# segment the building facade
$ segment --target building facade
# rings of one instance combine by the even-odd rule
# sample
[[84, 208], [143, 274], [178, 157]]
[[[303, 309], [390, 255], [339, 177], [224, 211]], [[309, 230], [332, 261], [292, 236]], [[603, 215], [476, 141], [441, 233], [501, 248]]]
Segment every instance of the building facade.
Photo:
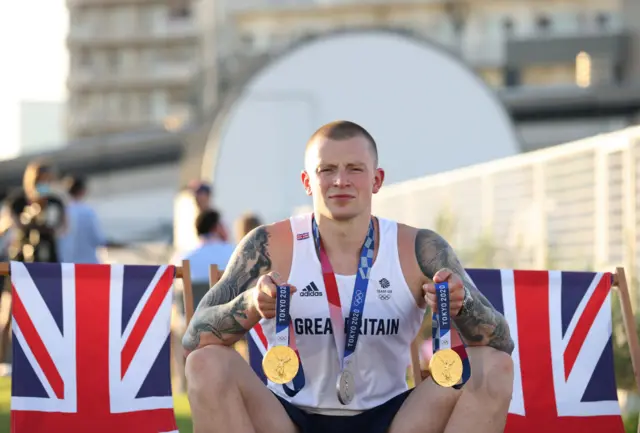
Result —
[[67, 0], [70, 20], [67, 44], [70, 54], [70, 64], [68, 80], [69, 97], [68, 104], [67, 129], [70, 139], [141, 129], [154, 125], [164, 125], [171, 130], [189, 121], [192, 114], [189, 102], [191, 97], [192, 79], [198, 68], [198, 32], [190, 1], [134, 0]]
[[518, 110], [512, 113], [523, 141], [523, 150], [527, 151], [622, 128], [635, 123], [637, 117], [618, 110], [604, 110], [576, 113], [584, 105], [579, 99], [572, 103], [576, 110], [563, 110], [562, 116], [539, 109], [540, 105], [554, 106], [556, 98], [587, 95], [594, 89], [616, 88], [640, 75], [633, 50], [635, 35], [639, 33], [638, 7], [630, 0], [594, 0], [586, 2], [579, 0], [511, 1], [425, 0], [385, 1], [357, 0], [321, 1], [299, 0], [236, 0], [219, 2], [219, 15], [224, 16], [225, 25], [220, 27], [218, 37], [227, 41], [233, 33], [236, 42], [232, 53], [219, 52], [221, 58], [219, 75], [223, 84], [232, 80], [224, 78], [238, 75], [238, 55], [259, 57], [265, 53], [284, 50], [293, 43], [321, 34], [343, 29], [372, 28], [402, 29], [459, 55], [502, 99], [527, 108], [522, 116]]
[[[636, 124], [640, 110], [639, 62], [640, 4], [635, 0], [545, 0], [537, 1], [407, 0], [403, 1], [345, 0], [198, 0], [192, 7], [177, 0], [67, 0], [71, 16], [69, 40], [70, 58], [68, 128], [71, 139], [156, 126], [172, 129], [191, 122], [199, 132], [198, 139], [167, 143], [173, 135], [144, 139], [146, 145], [136, 150], [141, 141], [137, 134], [128, 134], [111, 147], [110, 138], [79, 140], [59, 154], [61, 159], [74, 156], [84, 146], [94, 166], [101, 166], [100, 183], [117, 172], [127, 179], [134, 169], [122, 165], [135, 159], [139, 169], [159, 154], [166, 155], [162, 162], [174, 164], [172, 175], [164, 175], [161, 183], [149, 173], [139, 175], [155, 179], [157, 189], [163, 188], [169, 193], [156, 193], [157, 206], [145, 203], [145, 207], [162, 209], [147, 218], [150, 225], [177, 218], [175, 211], [166, 205], [167, 198], [188, 180], [206, 174], [202, 163], [215, 164], [215, 149], [193, 146], [194, 141], [206, 142], [211, 122], [219, 124], [218, 131], [228, 131], [231, 122], [220, 114], [221, 101], [233, 100], [233, 92], [239, 93], [237, 83], [272, 65], [278, 54], [314, 37], [342, 30], [381, 28], [401, 29], [428, 44], [447, 49], [464, 60], [498, 96], [513, 119], [524, 151], [572, 141]], [[132, 201], [128, 182], [110, 182], [111, 190], [96, 189], [96, 195], [110, 198], [101, 212], [110, 216], [106, 222], [114, 234], [123, 230], [115, 212]], [[74, 169], [84, 169], [91, 176], [87, 160], [74, 161]], [[104, 158], [103, 148], [119, 152], [117, 157]], [[10, 182], [18, 182], [20, 173], [17, 167]], [[305, 130], [310, 131], [319, 123], [313, 120]], [[388, 82], [389, 92], [394, 92], [394, 82]], [[141, 207], [140, 228], [145, 215]]]

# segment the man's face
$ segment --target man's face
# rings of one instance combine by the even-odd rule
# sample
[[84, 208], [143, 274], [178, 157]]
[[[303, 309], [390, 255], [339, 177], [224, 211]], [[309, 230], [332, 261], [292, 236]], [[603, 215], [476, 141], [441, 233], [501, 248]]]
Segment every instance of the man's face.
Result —
[[384, 171], [376, 167], [376, 163], [371, 144], [365, 137], [357, 136], [343, 140], [333, 140], [325, 138], [317, 138], [313, 144], [307, 149], [305, 160], [305, 170], [302, 174], [302, 181], [306, 192], [313, 197], [314, 211], [336, 220], [348, 220], [366, 212], [371, 213], [372, 194], [377, 193], [382, 185], [384, 178]]
[[211, 203], [211, 196], [209, 192], [202, 190], [204, 191], [198, 191], [195, 195], [195, 199], [197, 206], [201, 211], [206, 210], [210, 207]]

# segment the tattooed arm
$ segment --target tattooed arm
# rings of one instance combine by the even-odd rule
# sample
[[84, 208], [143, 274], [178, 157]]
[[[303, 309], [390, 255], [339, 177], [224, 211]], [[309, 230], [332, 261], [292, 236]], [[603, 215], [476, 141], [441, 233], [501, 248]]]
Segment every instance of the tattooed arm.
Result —
[[514, 348], [514, 343], [511, 338], [508, 324], [502, 314], [497, 311], [483, 294], [479, 291], [468, 277], [450, 245], [441, 236], [430, 230], [418, 230], [415, 242], [415, 249], [417, 260], [424, 275], [431, 280], [440, 269], [447, 268], [459, 276], [473, 300], [469, 308], [453, 318], [454, 323], [469, 346], [489, 346], [501, 351], [511, 354]]
[[192, 351], [200, 347], [211, 345], [231, 345], [237, 341], [261, 319], [252, 302], [250, 289], [260, 276], [269, 272], [272, 265], [269, 253], [269, 241], [270, 235], [266, 227], [262, 226], [255, 229], [246, 236], [237, 247], [232, 256], [222, 278], [212, 287], [199, 304], [182, 340], [182, 344], [187, 351]]

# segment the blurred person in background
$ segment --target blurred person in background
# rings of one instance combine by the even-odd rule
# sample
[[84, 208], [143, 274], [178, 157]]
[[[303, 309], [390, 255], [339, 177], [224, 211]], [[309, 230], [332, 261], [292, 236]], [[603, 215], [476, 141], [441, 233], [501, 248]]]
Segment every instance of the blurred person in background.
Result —
[[[225, 269], [234, 250], [234, 245], [226, 241], [226, 234], [220, 223], [220, 213], [214, 210], [204, 209], [197, 217], [195, 225], [199, 240], [199, 245], [185, 254], [176, 254], [171, 262], [177, 266], [181, 265], [183, 260], [190, 260], [190, 266], [194, 309], [210, 288], [209, 279], [209, 271], [210, 265], [217, 265], [219, 270]], [[186, 314], [184, 300], [184, 288], [181, 280], [177, 280], [174, 286], [175, 290], [171, 329], [173, 351], [175, 355], [173, 361], [176, 365], [176, 371], [181, 372], [179, 377], [175, 377], [177, 389], [185, 390], [184, 363], [183, 349], [180, 342], [186, 328]], [[225, 236], [223, 239], [222, 232]]]
[[[66, 228], [65, 194], [57, 188], [55, 171], [52, 165], [44, 161], [37, 160], [32, 162], [26, 167], [23, 178], [23, 188], [13, 192], [6, 198], [0, 211], [0, 241], [3, 253], [2, 260], [29, 262], [59, 262], [58, 245], [58, 238]], [[0, 332], [0, 362], [6, 361], [9, 343], [11, 314], [6, 322], [1, 324], [2, 328]], [[0, 282], [3, 289], [10, 290], [9, 277]]]
[[87, 191], [86, 179], [79, 177], [71, 177], [66, 179], [67, 190], [70, 200], [67, 206], [68, 231], [59, 239], [59, 251], [61, 261], [68, 263], [83, 263], [96, 264], [100, 262], [98, 255], [98, 248], [107, 246], [107, 242], [96, 213], [93, 208], [84, 201]]
[[44, 161], [33, 161], [26, 168], [23, 179], [23, 188], [8, 196], [4, 204], [8, 210], [11, 221], [11, 241], [8, 252], [9, 260], [28, 262], [59, 262], [58, 245], [58, 238], [66, 229], [66, 215], [65, 194], [58, 188], [56, 175], [53, 165]]
[[234, 236], [237, 244], [250, 232], [254, 229], [262, 225], [262, 222], [258, 216], [254, 214], [250, 213], [246, 213], [239, 217], [236, 221], [234, 225]]
[[201, 181], [193, 181], [189, 184], [189, 188], [192, 192], [194, 197], [195, 202], [199, 212], [203, 212], [204, 211], [212, 208], [212, 187], [208, 183]]
[[[199, 239], [199, 245], [193, 250], [188, 252], [180, 257], [179, 261], [186, 260], [190, 260], [191, 276], [194, 292], [194, 308], [204, 295], [209, 288], [209, 269], [210, 265], [217, 265], [219, 270], [224, 270], [226, 267], [234, 249], [234, 245], [226, 241], [221, 234], [223, 231], [220, 221], [220, 213], [214, 210], [209, 209], [200, 213], [196, 220], [195, 226]], [[206, 287], [202, 292], [195, 287]]]
[[[213, 192], [212, 187], [209, 183], [202, 181], [194, 181], [189, 184], [189, 188], [193, 193], [195, 202], [199, 213], [209, 210], [216, 210], [212, 202]], [[228, 234], [224, 223], [221, 219], [218, 223], [218, 237], [224, 241], [228, 241]]]
[[[0, 208], [0, 262], [5, 262], [9, 261], [9, 246], [11, 245], [13, 232], [12, 227], [12, 221], [9, 208], [5, 206]], [[9, 313], [0, 325], [0, 363], [7, 362], [6, 355], [8, 351], [10, 327], [11, 316]], [[2, 304], [2, 298], [5, 291], [10, 292], [10, 280], [9, 276], [0, 275], [0, 307]]]

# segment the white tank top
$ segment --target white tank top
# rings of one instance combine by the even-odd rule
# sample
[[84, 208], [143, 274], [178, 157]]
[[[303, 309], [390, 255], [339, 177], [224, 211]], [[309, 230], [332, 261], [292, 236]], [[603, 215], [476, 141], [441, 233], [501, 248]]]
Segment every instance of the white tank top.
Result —
[[[351, 369], [354, 374], [356, 391], [353, 401], [347, 406], [341, 405], [336, 394], [336, 382], [341, 369], [340, 361], [345, 347], [340, 347], [338, 352], [333, 336], [321, 267], [314, 244], [310, 213], [291, 217], [294, 247], [289, 283], [297, 287], [297, 292], [291, 297], [290, 310], [296, 341], [305, 375], [305, 386], [292, 398], [287, 396], [280, 385], [268, 381], [268, 387], [278, 395], [308, 412], [337, 415], [353, 415], [382, 404], [397, 395], [407, 390], [406, 372], [410, 362], [410, 344], [419, 331], [425, 310], [419, 308], [405, 280], [400, 264], [398, 249], [397, 226], [395, 222], [379, 218], [379, 245], [378, 254], [371, 270], [366, 298], [362, 325]], [[336, 275], [344, 320], [348, 316], [356, 275], [348, 276]], [[275, 319], [262, 320], [261, 324], [270, 348], [275, 339]]]

